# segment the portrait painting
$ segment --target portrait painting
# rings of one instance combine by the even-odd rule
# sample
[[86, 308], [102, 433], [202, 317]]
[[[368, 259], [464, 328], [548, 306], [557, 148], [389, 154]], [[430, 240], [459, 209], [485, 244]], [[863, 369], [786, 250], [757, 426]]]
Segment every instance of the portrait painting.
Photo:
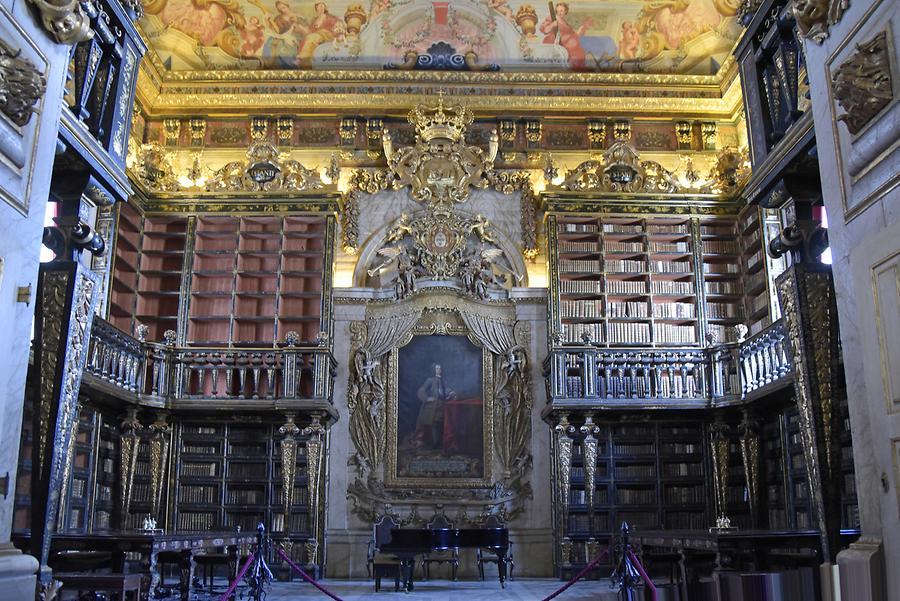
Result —
[[485, 376], [490, 370], [489, 354], [462, 335], [417, 335], [406, 345], [396, 350], [396, 388], [389, 409], [389, 419], [394, 422], [389, 448], [394, 455], [390, 464], [389, 480], [408, 483], [417, 481], [434, 485], [457, 485], [480, 484], [490, 476], [490, 406], [485, 397]]

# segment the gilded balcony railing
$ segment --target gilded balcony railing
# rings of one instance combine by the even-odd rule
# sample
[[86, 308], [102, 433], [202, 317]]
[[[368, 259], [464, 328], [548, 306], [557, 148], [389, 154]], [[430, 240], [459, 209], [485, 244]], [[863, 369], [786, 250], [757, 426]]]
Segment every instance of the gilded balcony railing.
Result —
[[140, 341], [122, 332], [102, 319], [96, 318], [92, 329], [87, 372], [102, 381], [145, 398], [173, 402], [192, 400], [228, 400], [232, 401], [277, 400], [315, 400], [331, 402], [333, 382], [335, 375], [335, 362], [329, 348], [322, 346], [299, 346], [291, 344], [269, 348], [247, 348], [182, 347], [161, 343]]
[[792, 355], [789, 341], [786, 336], [783, 320], [778, 320], [740, 345], [740, 360], [742, 388], [742, 396], [746, 397], [751, 393], [785, 378], [793, 373]]
[[551, 403], [570, 405], [581, 403], [614, 406], [683, 406], [712, 405], [745, 399], [763, 388], [779, 382], [789, 383], [793, 370], [790, 350], [782, 321], [778, 321], [743, 343], [731, 343], [702, 348], [603, 348], [587, 345], [557, 347], [552, 349], [544, 362], [544, 373], [547, 378], [548, 398]]

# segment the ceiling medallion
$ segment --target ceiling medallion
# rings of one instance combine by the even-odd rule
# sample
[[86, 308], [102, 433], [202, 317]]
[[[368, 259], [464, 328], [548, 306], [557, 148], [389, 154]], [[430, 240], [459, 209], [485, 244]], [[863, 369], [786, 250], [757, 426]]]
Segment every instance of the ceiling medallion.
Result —
[[416, 129], [416, 145], [395, 149], [388, 130], [383, 131], [383, 146], [389, 169], [394, 176], [392, 184], [395, 189], [410, 185], [410, 193], [413, 199], [432, 208], [447, 207], [467, 201], [471, 186], [483, 188], [489, 185], [487, 175], [492, 171], [499, 144], [496, 130], [492, 133], [487, 154], [480, 147], [465, 145], [466, 128], [473, 122], [474, 118], [470, 110], [461, 106], [445, 106], [440, 92], [437, 106], [418, 105], [408, 114], [408, 120]]

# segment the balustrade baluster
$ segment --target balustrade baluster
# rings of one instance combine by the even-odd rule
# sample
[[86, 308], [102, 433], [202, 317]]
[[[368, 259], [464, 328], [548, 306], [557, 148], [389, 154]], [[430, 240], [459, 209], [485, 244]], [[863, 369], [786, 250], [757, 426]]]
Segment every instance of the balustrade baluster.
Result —
[[205, 392], [205, 380], [206, 370], [199, 366], [196, 370], [198, 375], [198, 388], [196, 396], [198, 395], [202, 396]]
[[274, 366], [267, 367], [267, 393], [266, 398], [270, 399], [275, 398], [275, 370]]
[[259, 389], [260, 371], [260, 367], [252, 367], [252, 393], [251, 398], [255, 399], [259, 399]]
[[211, 376], [212, 381], [211, 386], [211, 394], [214, 398], [218, 396], [218, 393], [219, 369], [214, 366], [210, 368], [212, 373]]
[[238, 369], [239, 389], [238, 394], [238, 398], [242, 399], [246, 398], [246, 384], [247, 366], [239, 366]]

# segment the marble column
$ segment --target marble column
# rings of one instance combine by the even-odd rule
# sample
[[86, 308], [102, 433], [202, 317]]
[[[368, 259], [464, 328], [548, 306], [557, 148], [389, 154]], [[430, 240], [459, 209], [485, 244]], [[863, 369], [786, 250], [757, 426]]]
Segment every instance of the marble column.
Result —
[[862, 601], [900, 599], [900, 570], [886, 568], [900, 564], [900, 463], [900, 291], [900, 148], [900, 88], [897, 81], [900, 4], [891, 0], [873, 0], [869, 2], [830, 3], [834, 10], [812, 12], [819, 17], [818, 35], [804, 42], [824, 202], [829, 216], [829, 234], [847, 390], [862, 538], [838, 555], [842, 598]]
[[5, 52], [19, 53], [12, 63], [27, 85], [24, 89], [9, 91], [10, 80], [0, 81], [0, 91], [14, 102], [5, 102], [0, 117], [0, 222], [4, 231], [0, 238], [0, 323], [4, 327], [0, 339], [0, 435], [0, 600], [34, 599], [37, 560], [13, 548], [9, 539], [14, 517], [14, 497], [21, 433], [26, 376], [28, 369], [31, 326], [34, 312], [42, 229], [47, 204], [69, 47], [55, 42], [30, 3], [1, 0], [0, 5], [0, 42]]

